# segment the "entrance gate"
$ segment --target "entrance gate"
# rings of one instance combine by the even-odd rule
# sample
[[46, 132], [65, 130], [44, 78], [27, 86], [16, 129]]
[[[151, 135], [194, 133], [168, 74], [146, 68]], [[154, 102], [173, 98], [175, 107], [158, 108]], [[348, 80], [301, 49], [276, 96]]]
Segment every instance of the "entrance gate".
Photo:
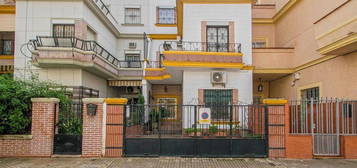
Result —
[[357, 109], [356, 111], [357, 101], [349, 101], [338, 99], [317, 98], [319, 99], [302, 100], [298, 101], [291, 101], [290, 112], [290, 132], [293, 134], [304, 134], [311, 135], [313, 139], [313, 152], [314, 156], [341, 156], [341, 135], [357, 135]]
[[70, 109], [60, 109], [55, 119], [56, 123], [55, 127], [54, 144], [53, 154], [76, 155], [80, 155], [82, 150], [82, 111], [83, 105], [82, 101], [72, 101]]
[[[267, 157], [267, 150], [268, 152], [266, 129], [267, 117], [263, 105], [226, 105], [211, 107], [212, 106], [189, 105], [126, 105], [125, 115], [124, 152], [124, 156], [177, 156], [206, 157]], [[199, 121], [200, 109], [211, 109], [211, 113], [215, 113], [214, 117], [212, 116], [210, 123], [203, 123]]]

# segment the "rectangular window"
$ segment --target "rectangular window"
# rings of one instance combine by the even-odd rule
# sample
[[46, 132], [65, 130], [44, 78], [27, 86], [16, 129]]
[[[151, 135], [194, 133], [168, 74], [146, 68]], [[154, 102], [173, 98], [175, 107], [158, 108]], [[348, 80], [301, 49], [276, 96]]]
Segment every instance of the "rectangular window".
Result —
[[140, 8], [125, 8], [125, 24], [141, 24], [141, 12]]
[[158, 14], [157, 12], [157, 23], [160, 24], [175, 24], [176, 22], [176, 12], [175, 8], [159, 8], [158, 6], [157, 10]]
[[14, 41], [12, 40], [0, 40], [0, 55], [13, 55], [14, 53]]
[[320, 97], [319, 92], [319, 87], [314, 87], [312, 88], [301, 90], [301, 98], [304, 99], [310, 100], [311, 98], [318, 99]]
[[14, 43], [15, 33], [13, 32], [0, 32], [0, 55], [14, 55]]
[[126, 54], [125, 57], [126, 68], [141, 68], [141, 65], [140, 54]]
[[75, 37], [75, 25], [73, 24], [54, 24], [53, 27], [53, 36], [56, 37]]
[[228, 30], [229, 30], [228, 26], [207, 26], [207, 50], [210, 52], [228, 52], [229, 42], [229, 34]]
[[164, 119], [176, 119], [177, 111], [177, 98], [158, 98], [157, 103], [160, 104], [159, 110], [160, 110], [161, 117]]
[[229, 110], [230, 110], [229, 106], [227, 106], [232, 104], [232, 90], [214, 90], [208, 89], [210, 90], [204, 90], [204, 98], [205, 106], [211, 109], [211, 114], [212, 120], [229, 120], [230, 118], [230, 114]]
[[266, 42], [253, 42], [252, 44], [252, 48], [265, 48], [266, 46]]

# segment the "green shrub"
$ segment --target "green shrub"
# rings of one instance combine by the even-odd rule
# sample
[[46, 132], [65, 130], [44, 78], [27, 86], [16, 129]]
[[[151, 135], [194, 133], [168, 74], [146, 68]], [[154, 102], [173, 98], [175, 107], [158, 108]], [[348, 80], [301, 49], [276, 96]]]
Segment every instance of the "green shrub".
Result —
[[214, 125], [211, 125], [209, 128], [209, 132], [210, 134], [214, 134], [218, 132], [218, 126]]
[[197, 132], [201, 132], [203, 130], [199, 128], [187, 128], [183, 130], [186, 132], [184, 133], [189, 134]]
[[45, 97], [56, 98], [60, 99], [60, 108], [62, 111], [66, 111], [70, 110], [70, 100], [65, 94], [63, 87], [53, 84], [44, 82], [40, 82], [37, 78], [32, 78], [28, 80], [15, 80], [9, 75], [0, 75], [0, 134], [26, 134], [30, 133], [31, 125], [31, 104], [32, 106], [31, 98], [38, 98]]

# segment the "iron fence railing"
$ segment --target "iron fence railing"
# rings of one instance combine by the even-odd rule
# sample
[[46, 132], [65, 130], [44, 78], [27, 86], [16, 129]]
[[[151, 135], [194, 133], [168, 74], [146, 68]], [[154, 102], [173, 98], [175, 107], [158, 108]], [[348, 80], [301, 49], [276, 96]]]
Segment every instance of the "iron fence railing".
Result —
[[[138, 137], [147, 136], [151, 137], [156, 136], [205, 137], [205, 136], [216, 137], [254, 138], [261, 139], [266, 137], [265, 123], [266, 115], [263, 105], [216, 105], [212, 106], [196, 105], [162, 105], [158, 104], [154, 105], [145, 105], [135, 104], [135, 105], [126, 105], [126, 137]], [[200, 122], [200, 115], [202, 115], [202, 110], [209, 110], [213, 114], [209, 123], [204, 123]]]
[[193, 51], [212, 52], [228, 52], [241, 53], [241, 44], [239, 43], [225, 43], [205, 42], [196, 42], [178, 41], [165, 41], [162, 47], [166, 51]]
[[37, 36], [36, 40], [31, 40], [34, 46], [35, 50], [39, 47], [55, 47], [70, 48], [74, 48], [85, 51], [91, 51], [95, 53], [98, 56], [104, 59], [116, 67], [118, 67], [120, 61], [95, 41], [88, 40], [84, 40], [74, 37], [63, 37], [43, 36]]
[[96, 3], [99, 8], [100, 8], [104, 15], [105, 14], [107, 16], [109, 15], [110, 20], [112, 20], [116, 23], [118, 23], [118, 22], [114, 16], [112, 14], [110, 10], [107, 6], [102, 0], [91, 0]]
[[326, 98], [319, 98], [315, 99], [308, 99], [296, 100], [290, 101], [290, 134], [326, 134], [337, 135], [335, 134], [344, 135], [357, 135], [357, 101], [351, 100], [340, 99]]
[[119, 61], [119, 67], [122, 68], [143, 68], [143, 65], [144, 61]]

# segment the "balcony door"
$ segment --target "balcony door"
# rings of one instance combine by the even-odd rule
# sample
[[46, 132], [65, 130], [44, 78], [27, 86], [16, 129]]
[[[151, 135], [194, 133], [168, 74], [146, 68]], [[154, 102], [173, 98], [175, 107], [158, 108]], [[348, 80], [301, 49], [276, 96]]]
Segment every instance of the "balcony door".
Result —
[[207, 51], [210, 52], [228, 52], [229, 36], [228, 26], [207, 26]]

